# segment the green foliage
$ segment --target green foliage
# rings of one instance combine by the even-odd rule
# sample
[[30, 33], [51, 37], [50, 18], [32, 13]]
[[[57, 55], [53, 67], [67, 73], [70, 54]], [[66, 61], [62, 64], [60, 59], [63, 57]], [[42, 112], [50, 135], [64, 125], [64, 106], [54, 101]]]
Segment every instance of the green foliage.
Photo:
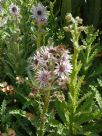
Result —
[[[93, 27], [88, 27], [85, 32], [86, 36], [85, 34], [86, 38], [84, 38], [83, 37], [82, 42], [85, 47], [86, 48], [82, 51], [80, 56], [83, 64], [82, 68], [83, 70], [83, 74], [84, 72], [86, 76], [90, 76], [90, 73], [88, 72], [92, 66], [93, 62], [93, 61], [97, 55], [101, 48], [100, 47], [98, 43], [96, 42], [95, 41], [98, 36], [98, 32], [99, 34], [98, 30], [96, 33]], [[94, 36], [93, 34], [94, 32]], [[92, 76], [92, 73], [91, 74]]]
[[[99, 40], [100, 32], [95, 30], [93, 26], [83, 26], [82, 19], [78, 17], [74, 18], [73, 16], [80, 15], [84, 20], [84, 24], [92, 24], [97, 28], [100, 24], [100, 20], [101, 0], [97, 1], [87, 0], [61, 0], [57, 1], [41, 0], [34, 0], [18, 1], [12, 0], [14, 1], [8, 1], [0, 2], [0, 6], [5, 10], [0, 14], [0, 131], [3, 133], [7, 133], [8, 129], [11, 128], [15, 130], [17, 136], [80, 136], [98, 136], [102, 131], [102, 78], [101, 76], [102, 72], [102, 68], [101, 60], [98, 56], [98, 53], [101, 53], [102, 48]], [[55, 46], [60, 45], [58, 49], [63, 49], [63, 43], [72, 44], [65, 47], [70, 47], [69, 49], [72, 55], [72, 66], [73, 68], [69, 77], [67, 85], [63, 88], [58, 87], [53, 83], [49, 83], [48, 87], [37, 89], [39, 88], [34, 78], [34, 74], [31, 69], [28, 62], [30, 57], [39, 47], [43, 45], [48, 46]], [[46, 6], [47, 4], [47, 10], [49, 10], [49, 16], [48, 20], [46, 24], [40, 24], [35, 21], [32, 17], [31, 9], [33, 4], [35, 4], [38, 2], [42, 2]], [[16, 3], [20, 9], [20, 13], [19, 17], [13, 16], [9, 13], [9, 6], [12, 2]], [[64, 19], [67, 12], [71, 12], [72, 14], [67, 14], [66, 19]], [[66, 25], [67, 20], [68, 26], [63, 28], [63, 24]], [[4, 81], [8, 84], [6, 86]], [[55, 80], [58, 81], [57, 77]], [[64, 29], [66, 32], [65, 34]]]
[[91, 0], [87, 0], [85, 10], [85, 14], [89, 14], [87, 15], [87, 19], [86, 23], [89, 25], [93, 24], [95, 27], [99, 27], [97, 26], [100, 25], [100, 14], [101, 16], [100, 12], [102, 7], [101, 6], [101, 0], [96, 1], [94, 0], [95, 1]]
[[[94, 128], [97, 123], [95, 125], [95, 122], [97, 122], [101, 120], [102, 114], [102, 108], [101, 106], [102, 98], [99, 92], [96, 88], [95, 86], [89, 86], [92, 88], [88, 88], [87, 93], [82, 96], [81, 93], [83, 93], [81, 87], [82, 89], [82, 84], [85, 76], [87, 76], [87, 72], [83, 72], [81, 77], [79, 77], [80, 68], [82, 67], [87, 69], [86, 71], [88, 70], [91, 65], [90, 65], [95, 57], [96, 51], [91, 52], [91, 48], [93, 49], [95, 47], [91, 47], [91, 46], [94, 40], [96, 39], [97, 33], [98, 32], [94, 33], [94, 37], [92, 34], [86, 33], [87, 35], [86, 37], [89, 36], [88, 40], [86, 40], [83, 42], [84, 44], [80, 46], [79, 44], [79, 40], [78, 40], [81, 33], [78, 30], [80, 26], [78, 26], [78, 22], [77, 21], [73, 19], [73, 18], [70, 14], [68, 15], [67, 15], [66, 19], [71, 19], [72, 23], [71, 27], [72, 29], [70, 31], [72, 35], [73, 40], [72, 38], [74, 48], [73, 61], [72, 60], [73, 68], [72, 73], [70, 77], [68, 95], [68, 100], [66, 101], [58, 101], [56, 105], [56, 109], [62, 121], [64, 126], [66, 126], [67, 131], [63, 130], [62, 135], [65, 131], [65, 135], [94, 135], [92, 134], [98, 135], [101, 130], [101, 128], [93, 129], [90, 128], [90, 123], [92, 128]], [[80, 61], [78, 61], [80, 53], [83, 53], [84, 60], [81, 56], [82, 61], [83, 60], [82, 64]], [[67, 26], [63, 29], [68, 30]], [[82, 29], [85, 31], [86, 32], [86, 29]], [[100, 80], [97, 81], [100, 83]], [[88, 63], [88, 67], [86, 66]], [[89, 30], [91, 29], [89, 28], [88, 28]], [[83, 45], [83, 49], [82, 47]]]
[[65, 22], [64, 19], [64, 15], [65, 17], [66, 13], [70, 13], [71, 12], [74, 17], [77, 16], [79, 16], [83, 18], [86, 25], [95, 25], [93, 26], [98, 27], [100, 26], [102, 21], [101, 18], [102, 3], [101, 0], [95, 1], [97, 0], [76, 0], [78, 1], [72, 0], [64, 0], [60, 1], [60, 2], [56, 0], [56, 4], [57, 3], [55, 8], [57, 13], [59, 10], [59, 14], [61, 11], [61, 22]]

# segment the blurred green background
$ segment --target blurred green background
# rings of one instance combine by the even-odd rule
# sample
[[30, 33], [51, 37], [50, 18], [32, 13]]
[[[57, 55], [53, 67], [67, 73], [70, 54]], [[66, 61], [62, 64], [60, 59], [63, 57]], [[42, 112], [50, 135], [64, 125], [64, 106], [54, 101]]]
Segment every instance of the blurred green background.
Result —
[[54, 11], [57, 16], [59, 17], [60, 23], [61, 24], [65, 22], [65, 18], [64, 20], [66, 13], [71, 12], [75, 18], [76, 15], [77, 16], [81, 16], [79, 17], [83, 18], [84, 22], [85, 25], [89, 25], [93, 24], [96, 28], [101, 28], [102, 18], [101, 19], [102, 9], [102, 0], [40, 0], [44, 3], [49, 4], [49, 1], [51, 1], [55, 3]]

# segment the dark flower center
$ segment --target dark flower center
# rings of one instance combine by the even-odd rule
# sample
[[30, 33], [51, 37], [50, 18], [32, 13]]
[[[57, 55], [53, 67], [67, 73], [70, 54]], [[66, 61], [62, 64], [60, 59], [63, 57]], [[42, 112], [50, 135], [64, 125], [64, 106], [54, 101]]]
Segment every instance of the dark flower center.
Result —
[[55, 53], [57, 52], [53, 49], [51, 49], [50, 48], [49, 53]]
[[17, 8], [15, 7], [13, 7], [12, 10], [13, 12], [17, 12]]
[[42, 11], [40, 10], [38, 10], [37, 13], [40, 17], [42, 15]]
[[36, 58], [34, 61], [35, 65], [39, 64], [38, 63], [38, 60]]
[[35, 89], [34, 87], [31, 92], [31, 93], [35, 94], [37, 91], [36, 87]]
[[63, 66], [60, 66], [59, 71], [61, 72], [65, 72], [65, 66], [61, 65]]
[[48, 55], [47, 54], [43, 56], [43, 59], [46, 60], [48, 59]]
[[42, 81], [45, 81], [45, 83], [48, 79], [48, 75], [44, 73], [41, 77]]

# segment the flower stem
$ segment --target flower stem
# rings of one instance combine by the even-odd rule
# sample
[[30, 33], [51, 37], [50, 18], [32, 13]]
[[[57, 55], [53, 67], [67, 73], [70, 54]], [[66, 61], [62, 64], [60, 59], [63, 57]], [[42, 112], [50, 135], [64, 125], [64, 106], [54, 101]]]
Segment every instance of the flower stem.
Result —
[[39, 25], [38, 24], [37, 35], [37, 39], [36, 43], [37, 45], [37, 49], [41, 46], [41, 42], [42, 38], [41, 27], [43, 26]]
[[43, 113], [41, 116], [40, 128], [38, 132], [38, 136], [44, 136], [45, 132], [46, 132], [46, 128], [45, 127], [47, 118], [46, 113], [47, 115], [49, 105], [50, 95], [50, 89], [46, 90], [43, 91], [45, 91], [44, 94], [44, 100]]
[[70, 83], [69, 86], [72, 99], [71, 97], [70, 101], [72, 106], [71, 105], [70, 116], [69, 131], [70, 136], [73, 136], [74, 134], [73, 129], [73, 125], [74, 121], [73, 118], [74, 120], [74, 115], [76, 111], [77, 105], [77, 100], [78, 96], [77, 98], [78, 93], [76, 91], [77, 82], [78, 78], [77, 80], [77, 75], [78, 73], [77, 68], [79, 64], [78, 65], [78, 61], [79, 51], [80, 53], [79, 45], [78, 41], [79, 33], [78, 34], [76, 30], [75, 29], [75, 33], [72, 34], [73, 38], [74, 52], [72, 63], [73, 65], [73, 69], [71, 75]]
[[70, 87], [71, 96], [73, 97], [71, 101], [72, 107], [71, 106], [70, 117], [70, 121], [69, 130], [70, 136], [73, 136], [73, 124], [74, 114], [76, 110], [77, 105], [76, 101], [77, 102], [76, 98], [77, 99], [76, 95], [76, 91], [75, 86], [77, 83], [77, 76], [76, 69], [77, 65], [78, 51], [77, 49], [74, 49], [75, 52], [73, 58], [73, 68], [71, 81], [70, 84], [71, 82]]

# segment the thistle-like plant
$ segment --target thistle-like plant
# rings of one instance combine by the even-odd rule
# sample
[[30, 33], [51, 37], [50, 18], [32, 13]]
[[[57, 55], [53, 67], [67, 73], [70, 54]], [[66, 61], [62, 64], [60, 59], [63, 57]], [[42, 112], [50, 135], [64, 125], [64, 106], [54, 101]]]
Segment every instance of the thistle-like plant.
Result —
[[[97, 30], [96, 32], [95, 30], [92, 26], [88, 26], [85, 31], [84, 37], [82, 39], [82, 43], [86, 48], [82, 51], [81, 51], [80, 55], [81, 53], [80, 57], [83, 65], [82, 68], [83, 71], [82, 72], [87, 76], [89, 75], [90, 77], [90, 75], [89, 71], [92, 66], [94, 66], [91, 64], [95, 61], [94, 60], [97, 56], [98, 52], [100, 52], [100, 48], [101, 49], [99, 45], [99, 43], [97, 39], [98, 39], [99, 31]], [[91, 74], [92, 76], [92, 73]]]
[[[0, 105], [1, 103], [0, 112], [0, 128], [2, 132], [6, 133], [6, 131], [14, 129], [17, 135], [22, 136], [26, 135], [33, 136], [46, 136], [66, 136], [83, 135], [87, 136], [98, 135], [102, 128], [101, 117], [102, 119], [102, 104], [101, 89], [102, 84], [100, 78], [91, 80], [96, 83], [94, 84], [91, 82], [86, 82], [89, 78], [91, 79], [97, 74], [97, 70], [94, 69], [92, 74], [90, 74], [91, 69], [95, 60], [96, 55], [98, 51], [98, 46], [97, 42], [98, 32], [95, 32], [92, 27], [88, 27], [82, 26], [82, 19], [78, 17], [74, 18], [69, 13], [66, 17], [67, 22], [69, 25], [62, 30], [62, 28], [58, 29], [59, 28], [57, 14], [53, 15], [54, 9], [54, 3], [50, 1], [50, 5], [48, 9], [43, 6], [49, 1], [43, 1], [43, 4], [37, 2], [39, 1], [31, 0], [27, 0], [23, 1], [22, 0], [12, 3], [9, 1], [4, 1], [1, 5], [4, 10], [0, 16], [2, 19], [0, 23], [0, 80], [3, 81], [5, 79], [10, 82], [0, 82]], [[61, 44], [64, 38], [63, 33], [64, 29], [67, 32], [71, 33], [72, 38], [71, 39], [72, 47], [70, 46], [72, 52], [71, 55], [67, 48]], [[63, 2], [61, 7], [59, 8], [63, 8], [65, 2]], [[27, 65], [27, 59], [30, 62]], [[54, 46], [59, 43], [61, 45]], [[49, 8], [50, 12], [47, 11]], [[68, 2], [71, 3], [71, 0]], [[29, 60], [29, 56], [31, 56]]]
[[49, 104], [51, 101], [51, 96], [53, 93], [54, 89], [57, 89], [59, 86], [66, 85], [68, 80], [68, 76], [69, 76], [72, 70], [72, 66], [70, 60], [71, 62], [71, 54], [70, 56], [69, 51], [64, 48], [64, 46], [61, 46], [55, 47], [49, 46], [51, 47], [44, 46], [40, 47], [36, 52], [30, 59], [30, 69], [34, 72], [33, 77], [30, 76], [31, 79], [34, 86], [38, 91], [37, 93], [38, 93], [41, 100], [39, 101], [41, 109], [42, 109], [40, 112], [40, 118], [38, 121], [40, 125], [37, 126], [37, 134], [40, 136], [44, 136], [44, 134], [48, 131], [49, 134], [49, 130], [46, 129], [47, 125], [49, 126], [48, 122], [48, 118], [51, 111], [51, 109], [49, 109]]
[[[87, 93], [84, 93], [82, 88], [85, 75], [85, 73], [84, 72], [81, 76], [80, 73], [79, 73], [83, 64], [82, 63], [80, 60], [80, 56], [78, 55], [82, 52], [83, 48], [85, 51], [86, 47], [82, 45], [81, 46], [79, 41], [81, 32], [86, 30], [87, 28], [83, 26], [81, 26], [82, 22], [82, 19], [78, 18], [80, 17], [73, 18], [71, 14], [69, 14], [66, 16], [66, 20], [71, 24], [67, 27], [63, 27], [66, 31], [70, 31], [72, 35], [72, 40], [74, 51], [74, 53], [72, 59], [72, 63], [73, 67], [72, 72], [70, 76], [68, 87], [68, 98], [66, 98], [66, 100], [57, 99], [55, 102], [57, 112], [61, 120], [56, 120], [53, 118], [52, 117], [51, 123], [51, 127], [57, 129], [55, 129], [56, 135], [61, 135], [65, 136], [68, 135], [72, 136], [77, 135], [86, 135], [86, 136], [95, 134], [97, 135], [101, 130], [100, 126], [99, 129], [94, 129], [96, 126], [100, 121], [102, 116], [100, 107], [100, 103], [102, 101], [102, 97], [100, 95], [98, 91], [95, 91], [95, 88], [91, 86], [90, 87], [92, 88], [89, 88]], [[97, 100], [99, 103], [99, 104], [97, 104]]]

